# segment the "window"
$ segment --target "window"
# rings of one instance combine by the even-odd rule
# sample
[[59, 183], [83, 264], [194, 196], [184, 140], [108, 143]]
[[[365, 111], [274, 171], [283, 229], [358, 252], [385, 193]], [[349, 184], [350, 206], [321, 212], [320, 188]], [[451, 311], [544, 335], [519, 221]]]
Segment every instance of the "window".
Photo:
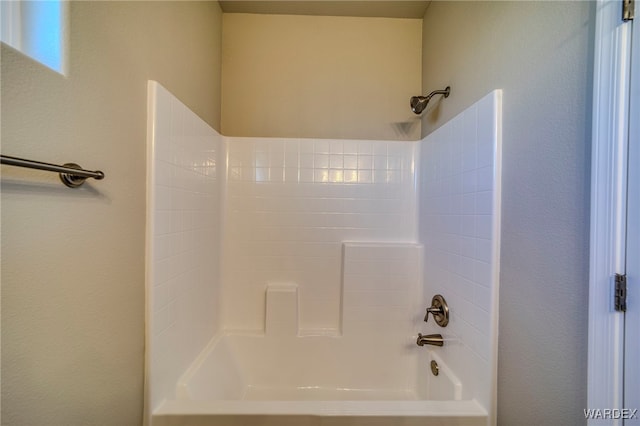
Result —
[[2, 24], [1, 37], [2, 41], [59, 73], [65, 74], [66, 69], [65, 53], [66, 41], [67, 1], [59, 0], [40, 0], [36, 1], [18, 0], [2, 0], [0, 4], [1, 26]]

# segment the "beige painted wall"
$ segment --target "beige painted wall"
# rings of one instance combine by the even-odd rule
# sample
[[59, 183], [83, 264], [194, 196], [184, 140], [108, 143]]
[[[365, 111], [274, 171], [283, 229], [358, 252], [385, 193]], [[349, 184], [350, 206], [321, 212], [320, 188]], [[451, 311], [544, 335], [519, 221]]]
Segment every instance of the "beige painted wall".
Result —
[[530, 425], [574, 425], [586, 423], [582, 410], [586, 407], [589, 207], [592, 45], [596, 9], [592, 2], [433, 2], [426, 12], [423, 25], [423, 87], [428, 90], [451, 84], [452, 95], [423, 117], [423, 133], [427, 134], [493, 89], [503, 88], [503, 172], [498, 391], [498, 424], [507, 426]]
[[220, 85], [221, 12], [217, 2], [71, 2], [70, 73], [65, 79], [2, 45], [2, 153], [58, 163], [73, 161], [87, 168], [104, 170], [106, 178], [75, 190], [65, 188], [54, 174], [2, 166], [2, 425], [84, 426], [89, 425], [140, 425], [142, 421], [144, 332], [144, 280], [146, 93], [148, 79], [158, 80], [215, 128], [220, 129]]
[[222, 133], [231, 136], [290, 137], [360, 139], [417, 140], [420, 136], [420, 120], [409, 109], [409, 98], [421, 92], [421, 19], [368, 18], [245, 14], [223, 14]]

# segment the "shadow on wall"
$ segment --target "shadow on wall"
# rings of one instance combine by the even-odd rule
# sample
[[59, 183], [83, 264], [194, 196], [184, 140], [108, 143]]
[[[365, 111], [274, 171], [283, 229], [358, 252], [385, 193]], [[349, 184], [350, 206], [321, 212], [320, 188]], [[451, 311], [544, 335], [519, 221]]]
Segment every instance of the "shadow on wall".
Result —
[[95, 199], [110, 204], [111, 200], [107, 195], [87, 182], [82, 188], [77, 188], [71, 191], [60, 182], [52, 183], [20, 181], [16, 180], [3, 178], [2, 184], [0, 186], [0, 192], [7, 194], [18, 194], [22, 196], [26, 194], [69, 198], [80, 199]]
[[443, 99], [442, 97], [439, 97], [432, 102], [425, 110], [422, 115], [430, 125], [436, 125], [441, 120], [441, 116], [442, 110], [441, 106]]
[[392, 122], [391, 125], [396, 136], [400, 139], [409, 140], [414, 132], [415, 127], [420, 125], [420, 120], [418, 116], [414, 119], [409, 121], [399, 122]]

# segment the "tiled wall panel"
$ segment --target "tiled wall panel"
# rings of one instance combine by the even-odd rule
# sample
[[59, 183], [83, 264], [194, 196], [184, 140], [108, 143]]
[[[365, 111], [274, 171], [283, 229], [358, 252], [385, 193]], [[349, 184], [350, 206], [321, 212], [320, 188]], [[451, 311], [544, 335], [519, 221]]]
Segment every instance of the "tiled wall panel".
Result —
[[150, 402], [152, 409], [161, 399], [174, 396], [176, 381], [219, 328], [219, 253], [221, 206], [221, 181], [224, 177], [222, 137], [164, 88], [155, 82], [149, 82], [148, 200], [147, 261], [148, 266], [147, 274], [148, 320], [147, 341]]
[[380, 344], [387, 344], [392, 336], [393, 343], [403, 348], [415, 333], [416, 327], [421, 319], [421, 303], [422, 297], [421, 278], [422, 247], [414, 243], [344, 243], [343, 275], [342, 330], [345, 338], [356, 335], [369, 335]]
[[488, 408], [495, 402], [495, 362], [497, 355], [497, 307], [500, 212], [500, 176], [501, 92], [495, 90], [420, 142], [419, 222], [420, 241], [424, 244], [425, 307], [430, 305], [431, 297], [439, 292], [447, 300], [451, 313], [450, 324], [444, 329], [431, 323], [424, 326], [429, 333], [440, 332], [447, 340], [442, 352], [442, 357], [464, 382], [464, 398], [476, 398]]
[[224, 324], [229, 329], [263, 330], [264, 324], [266, 287], [269, 283], [290, 282], [298, 285], [300, 309], [300, 329], [312, 332], [336, 332], [339, 328], [340, 317], [342, 241], [415, 241], [415, 192], [413, 155], [415, 142], [248, 138], [227, 138], [229, 170], [224, 245]]

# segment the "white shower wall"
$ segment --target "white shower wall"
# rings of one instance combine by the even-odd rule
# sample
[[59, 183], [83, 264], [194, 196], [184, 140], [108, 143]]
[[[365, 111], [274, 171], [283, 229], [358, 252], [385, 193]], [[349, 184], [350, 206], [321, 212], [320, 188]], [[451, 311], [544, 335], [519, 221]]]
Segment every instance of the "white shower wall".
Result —
[[222, 209], [222, 185], [224, 177], [224, 149], [221, 136], [158, 83], [150, 81], [148, 85], [148, 136], [147, 179], [148, 196], [147, 207], [147, 360], [147, 402], [153, 410], [161, 400], [174, 394], [177, 380], [220, 328], [219, 287], [220, 232]]
[[431, 333], [440, 332], [449, 340], [440, 352], [447, 363], [464, 381], [463, 399], [475, 398], [488, 409], [495, 405], [497, 353], [497, 305], [499, 273], [501, 142], [501, 90], [495, 90], [425, 138], [420, 142], [419, 219], [419, 237], [424, 246], [424, 277], [425, 305], [430, 304], [431, 296], [439, 293], [445, 297], [451, 310], [451, 319], [447, 328], [441, 329], [432, 322], [424, 327]]
[[[178, 379], [212, 339], [223, 331], [264, 332], [266, 307], [281, 315], [271, 318], [277, 334], [362, 336], [376, 333], [400, 357], [420, 351], [420, 371], [429, 374], [427, 350], [414, 345], [416, 333], [442, 333], [446, 346], [434, 349], [463, 383], [463, 399], [475, 399], [494, 414], [497, 349], [497, 300], [500, 204], [500, 91], [493, 92], [423, 140], [416, 142], [222, 137], [161, 86], [150, 81], [149, 98], [147, 269], [147, 413], [165, 398], [174, 399]], [[448, 328], [422, 323], [425, 308], [436, 293], [444, 295], [452, 312]], [[267, 303], [267, 288], [274, 297]]]
[[227, 138], [229, 171], [227, 191], [227, 206], [223, 250], [223, 321], [226, 329], [263, 331], [265, 315], [265, 291], [268, 284], [297, 284], [299, 300], [299, 326], [302, 334], [339, 333], [341, 313], [342, 267], [342, 242], [347, 241], [370, 242], [414, 242], [416, 233], [414, 167], [413, 154], [416, 142], [297, 139], [238, 138]]

